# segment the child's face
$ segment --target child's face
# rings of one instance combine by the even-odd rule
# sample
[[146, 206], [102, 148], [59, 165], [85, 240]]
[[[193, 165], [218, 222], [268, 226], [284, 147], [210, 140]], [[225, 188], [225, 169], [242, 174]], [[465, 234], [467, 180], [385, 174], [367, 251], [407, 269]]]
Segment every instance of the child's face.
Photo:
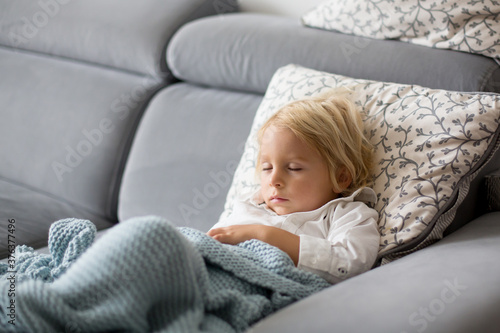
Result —
[[326, 162], [318, 153], [294, 135], [290, 129], [271, 126], [265, 130], [262, 138], [260, 151], [261, 171], [261, 193], [266, 204], [279, 215], [289, 214], [295, 212], [310, 211], [318, 208], [330, 201], [338, 197], [338, 193], [334, 192]]

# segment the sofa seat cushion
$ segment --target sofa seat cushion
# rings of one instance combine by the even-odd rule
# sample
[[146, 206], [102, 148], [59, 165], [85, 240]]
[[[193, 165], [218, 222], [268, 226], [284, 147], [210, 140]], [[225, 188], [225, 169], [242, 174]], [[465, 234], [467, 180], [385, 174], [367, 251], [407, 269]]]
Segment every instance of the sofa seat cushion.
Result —
[[[13, 182], [14, 181], [0, 177], [0, 217], [1, 225], [5, 233], [1, 233], [3, 238], [0, 244], [0, 259], [6, 258], [14, 246], [27, 244], [36, 249], [46, 246], [49, 228], [51, 224], [55, 221], [73, 216], [79, 218], [89, 219], [93, 222], [98, 230], [106, 229], [114, 225], [113, 221], [99, 213], [60, 198], [54, 196], [42, 190], [33, 188], [20, 183]], [[42, 253], [48, 252], [42, 249]], [[13, 225], [9, 229], [8, 225]]]
[[265, 92], [273, 74], [277, 69], [291, 63], [314, 69], [356, 78], [407, 84], [417, 84], [425, 87], [461, 91], [500, 91], [500, 68], [494, 60], [483, 56], [437, 49], [395, 41], [373, 39], [305, 27], [297, 20], [291, 18], [249, 13], [235, 13], [224, 16], [223, 20], [217, 17], [208, 17], [186, 24], [173, 37], [168, 47], [167, 58], [168, 64], [175, 76], [189, 82], [221, 88], [261, 93]]
[[476, 174], [494, 155], [500, 145], [500, 94], [488, 94], [460, 93], [421, 87], [356, 79], [309, 69], [295, 65], [288, 65], [278, 70], [273, 77], [262, 103], [257, 111], [246, 146], [227, 199], [225, 211], [221, 219], [229, 215], [234, 202], [239, 196], [256, 189], [255, 165], [258, 149], [255, 134], [262, 124], [282, 106], [291, 101], [312, 96], [333, 88], [346, 87], [353, 91], [351, 98], [361, 112], [365, 126], [366, 135], [375, 148], [374, 188], [378, 198], [375, 208], [379, 213], [379, 230], [381, 234], [379, 257], [386, 262], [426, 246], [443, 237], [444, 231], [452, 222], [458, 207], [467, 195], [470, 183], [475, 178]]

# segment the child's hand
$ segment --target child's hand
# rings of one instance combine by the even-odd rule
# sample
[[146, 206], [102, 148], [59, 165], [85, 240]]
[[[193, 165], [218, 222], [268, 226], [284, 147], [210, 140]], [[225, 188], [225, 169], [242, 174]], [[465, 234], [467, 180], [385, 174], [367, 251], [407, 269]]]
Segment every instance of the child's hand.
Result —
[[252, 239], [257, 239], [279, 248], [288, 254], [297, 266], [299, 255], [300, 237], [282, 229], [274, 227], [262, 225], [233, 225], [231, 226], [213, 229], [207, 232], [207, 235], [223, 243], [235, 245], [244, 241]]
[[235, 245], [244, 241], [252, 239], [258, 239], [263, 240], [263, 235], [259, 235], [259, 233], [263, 234], [265, 231], [262, 225], [231, 225], [233, 226], [224, 227], [210, 230], [207, 234], [211, 237], [223, 243]]

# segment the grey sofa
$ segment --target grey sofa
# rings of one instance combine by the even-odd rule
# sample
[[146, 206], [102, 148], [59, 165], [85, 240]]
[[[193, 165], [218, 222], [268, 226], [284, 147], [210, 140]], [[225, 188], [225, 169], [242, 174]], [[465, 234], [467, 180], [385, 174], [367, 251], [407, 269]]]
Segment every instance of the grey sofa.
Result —
[[[297, 20], [265, 15], [237, 13], [234, 1], [87, 1], [49, 1], [37, 3], [17, 0], [0, 3], [0, 132], [3, 138], [0, 147], [0, 240], [2, 257], [7, 257], [7, 223], [15, 219], [16, 243], [40, 248], [46, 245], [48, 228], [53, 221], [68, 217], [90, 219], [103, 232], [121, 221], [140, 215], [159, 215], [179, 226], [187, 226], [206, 231], [216, 222], [223, 208], [229, 186], [255, 114], [273, 74], [279, 67], [292, 63], [319, 70], [358, 78], [419, 85], [447, 90], [500, 92], [500, 66], [493, 60], [483, 56], [428, 48], [390, 40], [373, 40], [303, 27]], [[248, 332], [500, 332], [500, 286], [500, 212], [489, 212], [483, 178], [500, 168], [500, 157], [498, 153], [479, 173], [470, 186], [469, 192], [442, 240], [426, 248], [338, 284], [288, 307], [255, 324]], [[348, 55], [340, 45], [350, 45]]]

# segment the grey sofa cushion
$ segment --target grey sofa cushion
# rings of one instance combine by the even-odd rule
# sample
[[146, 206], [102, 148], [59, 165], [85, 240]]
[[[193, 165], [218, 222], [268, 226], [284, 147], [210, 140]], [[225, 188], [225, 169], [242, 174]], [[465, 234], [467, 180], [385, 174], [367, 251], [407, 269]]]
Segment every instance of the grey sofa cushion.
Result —
[[[0, 177], [0, 227], [2, 228], [0, 246], [0, 258], [6, 258], [8, 254], [8, 246], [29, 244], [30, 247], [39, 248], [47, 245], [49, 227], [52, 222], [65, 218], [72, 217], [87, 219], [92, 221], [96, 226], [98, 230], [108, 228], [114, 225], [107, 217], [100, 213], [75, 204], [75, 203], [53, 195], [41, 189], [30, 187], [25, 184]], [[8, 229], [8, 223], [13, 220], [14, 229]], [[8, 235], [15, 236], [7, 239]], [[48, 248], [43, 252], [48, 253]]]
[[[16, 237], [18, 244], [33, 244], [38, 242], [35, 238], [46, 241], [49, 224], [57, 218], [77, 216], [111, 222], [116, 220], [116, 212], [118, 187], [132, 136], [147, 99], [161, 86], [159, 82], [140, 76], [65, 60], [20, 51], [16, 52], [0, 47], [0, 98], [1, 112], [0, 131], [4, 140], [0, 147], [0, 210], [8, 218], [16, 218], [20, 230], [26, 230], [29, 234], [18, 233]], [[17, 187], [11, 190], [10, 185]]]
[[119, 219], [124, 220], [135, 216], [155, 214], [167, 218], [174, 224], [188, 226], [206, 231], [217, 221], [222, 210], [233, 175], [243, 150], [243, 145], [248, 135], [253, 118], [262, 96], [200, 87], [183, 83], [178, 83], [165, 88], [155, 96], [144, 115], [134, 141], [123, 177], [119, 203]]
[[420, 85], [425, 87], [461, 91], [500, 91], [500, 68], [494, 60], [482, 56], [429, 48], [396, 41], [370, 39], [304, 27], [295, 19], [254, 14], [237, 13], [225, 16], [223, 20], [216, 18], [206, 18], [189, 23], [177, 32], [169, 45], [167, 55], [168, 63], [174, 75], [184, 80], [216, 87], [264, 93], [273, 74], [278, 68], [291, 63], [301, 65], [305, 67], [356, 78]]
[[[44, 0], [40, 1], [24, 0], [2, 0], [0, 4], [0, 44], [11, 47], [65, 57], [154, 76], [167, 74], [163, 54], [167, 42], [176, 29], [184, 22], [206, 15], [217, 14], [218, 7], [211, 0], [145, 0], [141, 1], [99, 0], [72, 1], [68, 0]], [[232, 6], [224, 6], [225, 11], [236, 10], [234, 1]], [[226, 0], [217, 0], [222, 4], [227, 4]]]

